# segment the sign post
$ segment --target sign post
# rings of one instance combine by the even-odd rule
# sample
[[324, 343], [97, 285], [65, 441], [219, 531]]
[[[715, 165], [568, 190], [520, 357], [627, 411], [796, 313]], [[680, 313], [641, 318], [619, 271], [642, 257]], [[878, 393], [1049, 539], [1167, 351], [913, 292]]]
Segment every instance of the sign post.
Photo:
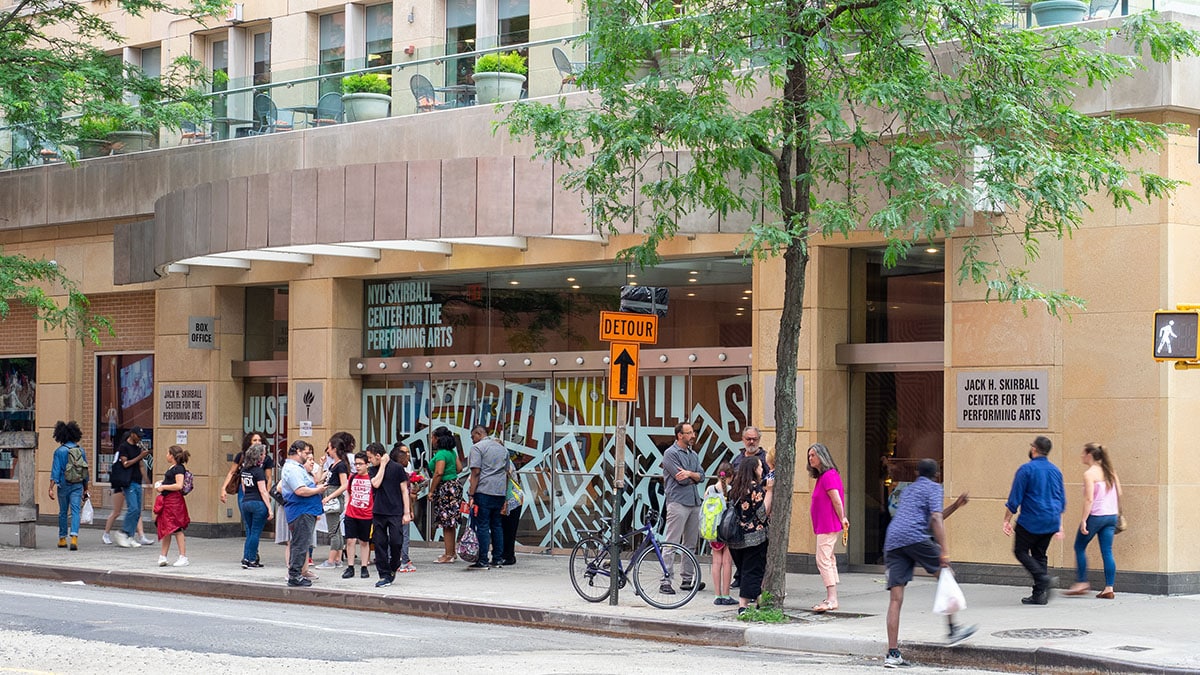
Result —
[[[607, 386], [607, 398], [617, 404], [617, 417], [614, 438], [614, 461], [615, 465], [609, 557], [610, 581], [609, 605], [615, 606], [619, 603], [620, 571], [620, 525], [623, 493], [625, 486], [625, 455], [629, 404], [637, 401], [639, 349], [640, 344], [653, 344], [657, 343], [659, 314], [645, 314], [602, 311], [600, 317], [600, 340], [610, 342], [609, 371]], [[665, 301], [658, 311], [665, 313]]]

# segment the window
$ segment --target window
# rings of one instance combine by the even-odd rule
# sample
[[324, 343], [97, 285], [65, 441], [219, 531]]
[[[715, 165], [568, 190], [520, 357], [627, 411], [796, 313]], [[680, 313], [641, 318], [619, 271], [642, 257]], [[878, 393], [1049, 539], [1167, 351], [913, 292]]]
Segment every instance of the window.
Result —
[[[446, 21], [447, 29], [446, 45], [448, 55], [459, 54], [474, 51], [476, 47], [476, 0], [448, 0]], [[446, 82], [452, 84], [469, 84], [473, 68], [473, 60], [464, 58], [447, 60]]]
[[[530, 9], [528, 0], [499, 0], [498, 14], [499, 20], [498, 30], [499, 36], [499, 42], [501, 46], [525, 43], [529, 41]], [[522, 49], [523, 53], [528, 51]]]
[[393, 13], [393, 5], [389, 3], [369, 6], [365, 10], [366, 38], [365, 50], [367, 67], [390, 65], [392, 61], [393, 25], [392, 21]]
[[[0, 358], [0, 428], [4, 431], [35, 431], [36, 385], [36, 358]], [[15, 453], [8, 451], [0, 451], [0, 478], [5, 479], [15, 478], [16, 464]], [[33, 455], [27, 455], [31, 462]]]
[[141, 54], [140, 67], [146, 77], [151, 78], [159, 78], [162, 74], [162, 51], [160, 46], [140, 49]]
[[271, 82], [271, 32], [267, 30], [253, 35], [253, 81], [255, 85], [267, 84]]
[[[321, 15], [319, 23], [319, 73], [323, 75], [340, 73], [344, 71], [345, 63], [345, 12], [339, 12], [333, 14]], [[327, 78], [321, 80], [319, 93], [323, 94], [340, 90], [341, 83], [339, 78]]]
[[141, 426], [148, 430], [142, 443], [150, 443], [153, 436], [149, 430], [154, 426], [154, 355], [144, 354], [97, 355], [97, 399], [95, 437], [98, 441], [95, 451], [96, 461], [93, 468], [96, 482], [108, 482], [115, 451], [125, 431], [134, 426]]
[[[210, 60], [212, 87], [213, 93], [227, 90], [229, 86], [229, 66], [228, 43], [226, 39], [211, 41], [210, 50]], [[227, 97], [213, 97], [213, 116], [218, 118], [227, 116]]]
[[246, 289], [245, 304], [245, 359], [249, 361], [272, 360], [288, 360], [288, 305], [289, 297], [287, 287], [252, 287]]

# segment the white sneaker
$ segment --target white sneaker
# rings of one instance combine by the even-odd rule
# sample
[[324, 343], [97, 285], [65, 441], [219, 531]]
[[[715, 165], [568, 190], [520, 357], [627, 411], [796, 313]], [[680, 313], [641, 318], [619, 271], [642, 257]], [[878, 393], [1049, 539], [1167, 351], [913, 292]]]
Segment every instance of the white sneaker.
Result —
[[136, 538], [126, 536], [128, 543], [130, 548], [137, 548], [143, 546]]
[[326, 560], [315, 566], [318, 569], [333, 569], [341, 566], [337, 563], [333, 563], [327, 560]]
[[142, 534], [136, 541], [141, 545], [150, 545], [155, 543], [155, 541], [149, 538]]
[[109, 545], [114, 544], [109, 532], [102, 532], [102, 544]]
[[885, 656], [884, 667], [891, 669], [912, 667], [912, 663], [905, 660], [897, 650], [894, 654], [890, 653]]
[[135, 544], [123, 531], [114, 531], [112, 534], [112, 538], [118, 547], [127, 548], [132, 548]]
[[188, 558], [181, 555], [172, 565], [174, 567], [185, 567], [190, 564]]
[[164, 555], [160, 555], [158, 558], [158, 567], [165, 567], [169, 565], [168, 557]]

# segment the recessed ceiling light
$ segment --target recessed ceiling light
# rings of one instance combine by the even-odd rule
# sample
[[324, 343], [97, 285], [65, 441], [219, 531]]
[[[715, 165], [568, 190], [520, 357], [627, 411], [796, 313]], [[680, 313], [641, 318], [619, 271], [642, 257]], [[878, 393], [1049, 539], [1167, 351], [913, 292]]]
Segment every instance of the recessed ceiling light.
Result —
[[734, 315], [737, 316], [743, 316], [743, 314], [742, 312], [738, 312]]
[[637, 275], [632, 273], [630, 273], [626, 275], [627, 278], [632, 279], [636, 278]]
[[634, 281], [632, 281], [628, 284], [631, 286], [637, 286], [638, 284], [638, 282]]
[[570, 287], [573, 289], [577, 290], [581, 288], [581, 286], [577, 284], [574, 284]]
[[575, 282], [577, 278], [573, 277], [567, 277], [566, 280], [568, 282]]
[[694, 270], [690, 271], [689, 270], [689, 275], [698, 275], [699, 273], [698, 271]]
[[694, 283], [698, 282], [698, 279], [696, 278], [691, 278], [687, 280], [690, 282], [688, 283]]
[[696, 293], [692, 292], [688, 292], [690, 293], [687, 293], [687, 297], [695, 297]]
[[750, 289], [748, 289], [743, 292], [745, 296], [746, 295], [752, 295], [752, 290]]
[[515, 286], [520, 284], [521, 283], [517, 280], [510, 280], [509, 283], [510, 285], [514, 285]]
[[939, 252], [939, 248], [931, 247], [926, 249], [925, 248], [925, 252], [929, 254], [935, 254]]
[[746, 308], [742, 307], [738, 307], [737, 310], [739, 312], [744, 312]]

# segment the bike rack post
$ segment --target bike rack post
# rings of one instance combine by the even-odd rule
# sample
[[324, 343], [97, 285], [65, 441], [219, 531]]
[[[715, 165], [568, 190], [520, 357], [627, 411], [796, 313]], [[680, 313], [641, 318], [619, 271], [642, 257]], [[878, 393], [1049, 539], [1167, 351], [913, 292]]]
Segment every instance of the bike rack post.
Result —
[[620, 560], [620, 528], [622, 501], [625, 479], [625, 451], [628, 415], [628, 402], [616, 402], [617, 408], [616, 428], [614, 438], [614, 458], [615, 468], [609, 556], [610, 560], [610, 586], [609, 605], [614, 606], [618, 605], [619, 581], [621, 574]]

